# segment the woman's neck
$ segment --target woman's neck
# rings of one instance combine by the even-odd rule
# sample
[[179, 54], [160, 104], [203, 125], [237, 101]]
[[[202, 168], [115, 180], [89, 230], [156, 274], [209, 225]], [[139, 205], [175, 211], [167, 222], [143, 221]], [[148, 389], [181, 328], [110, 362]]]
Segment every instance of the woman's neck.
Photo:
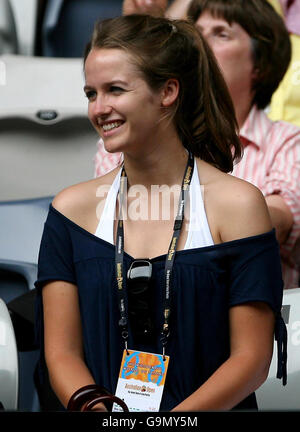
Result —
[[251, 110], [252, 106], [252, 102], [254, 95], [252, 91], [245, 89], [244, 90], [244, 91], [237, 94], [231, 94], [232, 99], [235, 111], [236, 117], [238, 123], [239, 129], [241, 129], [249, 114]]
[[152, 185], [167, 185], [171, 187], [176, 184], [181, 184], [188, 157], [188, 153], [179, 140], [178, 139], [176, 144], [169, 145], [162, 143], [146, 155], [135, 156], [128, 154], [124, 154], [124, 164], [128, 181], [128, 186], [138, 185], [142, 185], [150, 190]]

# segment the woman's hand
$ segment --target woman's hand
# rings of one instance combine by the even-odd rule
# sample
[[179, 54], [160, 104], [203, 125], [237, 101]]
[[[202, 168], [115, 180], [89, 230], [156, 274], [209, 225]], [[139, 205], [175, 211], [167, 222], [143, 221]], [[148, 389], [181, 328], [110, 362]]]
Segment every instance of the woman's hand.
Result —
[[123, 15], [138, 14], [148, 14], [154, 16], [164, 16], [167, 7], [168, 1], [166, 0], [124, 0], [123, 5]]

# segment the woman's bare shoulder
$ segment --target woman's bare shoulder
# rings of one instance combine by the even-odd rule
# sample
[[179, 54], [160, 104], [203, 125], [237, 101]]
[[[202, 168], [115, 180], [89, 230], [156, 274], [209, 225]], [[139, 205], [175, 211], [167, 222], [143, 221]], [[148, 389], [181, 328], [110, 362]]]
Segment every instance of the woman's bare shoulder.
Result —
[[217, 225], [222, 241], [227, 241], [259, 234], [268, 231], [272, 228], [267, 206], [265, 199], [261, 191], [254, 185], [230, 174], [224, 173], [213, 167], [206, 167], [206, 175], [203, 180], [204, 194], [206, 205], [210, 207], [210, 211], [214, 216], [214, 220]]
[[119, 168], [116, 168], [107, 174], [100, 177], [76, 184], [68, 187], [59, 192], [55, 197], [52, 203], [53, 207], [69, 219], [81, 226], [84, 226], [88, 224], [91, 217], [96, 216], [96, 211], [101, 201], [105, 199], [109, 189], [114, 180], [114, 179], [118, 172]]

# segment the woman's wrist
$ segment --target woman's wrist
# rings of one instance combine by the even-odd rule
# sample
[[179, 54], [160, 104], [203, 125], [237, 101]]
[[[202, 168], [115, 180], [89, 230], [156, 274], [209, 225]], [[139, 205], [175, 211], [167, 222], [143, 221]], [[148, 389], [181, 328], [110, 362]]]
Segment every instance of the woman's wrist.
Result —
[[[90, 409], [89, 410], [89, 411], [102, 412], [108, 412], [108, 410], [104, 403], [103, 402], [99, 402], [101, 403], [98, 403]], [[87, 402], [83, 404], [80, 411], [87, 411], [87, 407], [90, 402], [91, 401], [87, 401]]]
[[75, 391], [69, 400], [67, 406], [67, 411], [111, 411], [114, 403], [118, 404], [124, 411], [128, 411], [128, 408], [124, 401], [113, 395], [109, 391], [103, 387], [99, 386], [95, 384], [89, 384], [91, 385], [84, 386]]
[[[87, 409], [88, 404], [96, 398], [104, 396], [113, 396], [106, 389], [102, 387], [95, 384], [90, 384], [80, 388], [73, 393], [68, 402], [67, 407], [67, 411], [83, 411]], [[104, 406], [107, 411], [111, 408], [104, 404], [105, 402], [98, 403], [99, 407]]]

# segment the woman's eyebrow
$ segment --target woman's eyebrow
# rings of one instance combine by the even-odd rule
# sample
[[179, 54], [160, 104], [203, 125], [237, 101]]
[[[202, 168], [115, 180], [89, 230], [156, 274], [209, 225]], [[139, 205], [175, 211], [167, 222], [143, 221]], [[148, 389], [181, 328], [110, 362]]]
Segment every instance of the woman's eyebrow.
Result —
[[94, 88], [88, 85], [85, 85], [83, 88], [84, 91], [91, 90]]
[[[111, 81], [105, 82], [101, 85], [104, 87], [107, 87], [118, 84], [125, 86], [128, 86], [129, 84], [128, 82], [121, 80], [117, 79]], [[87, 84], [84, 86], [84, 90], [89, 90], [94, 89], [94, 87]]]
[[[232, 27], [228, 24], [226, 26], [225, 22], [224, 24], [218, 24], [214, 25], [209, 29], [218, 32], [224, 30], [228, 30]], [[199, 25], [196, 25], [198, 30], [199, 30], [202, 32], [206, 28], [202, 26], [198, 24]]]

